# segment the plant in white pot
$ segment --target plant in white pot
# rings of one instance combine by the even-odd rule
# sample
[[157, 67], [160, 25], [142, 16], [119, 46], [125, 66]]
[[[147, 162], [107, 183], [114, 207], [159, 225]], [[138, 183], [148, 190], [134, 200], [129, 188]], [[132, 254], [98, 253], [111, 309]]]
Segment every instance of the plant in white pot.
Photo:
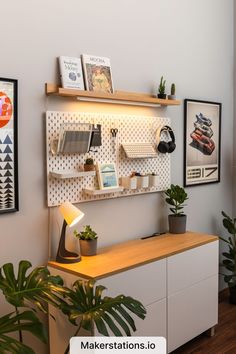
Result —
[[187, 206], [183, 203], [188, 199], [188, 196], [184, 189], [178, 185], [175, 185], [171, 184], [170, 188], [165, 191], [166, 198], [166, 202], [170, 205], [170, 211], [173, 213], [170, 215], [168, 215], [169, 225], [169, 232], [174, 234], [178, 234], [185, 233], [186, 231], [186, 223], [187, 217], [184, 213], [183, 210], [184, 206]]
[[232, 304], [236, 304], [236, 218], [233, 219], [229, 217], [226, 213], [222, 211], [223, 219], [223, 224], [226, 229], [230, 235], [227, 239], [222, 237], [219, 238], [228, 245], [228, 251], [221, 254], [225, 257], [221, 263], [221, 267], [225, 267], [226, 273], [222, 273], [220, 274], [224, 276], [224, 280], [228, 285], [230, 294], [230, 298], [229, 299]]
[[94, 231], [92, 229], [90, 225], [86, 225], [85, 227], [84, 225], [84, 230], [79, 233], [78, 234], [77, 230], [74, 230], [74, 235], [78, 238], [79, 238], [80, 245], [80, 249], [81, 255], [86, 256], [91, 256], [96, 254], [97, 252], [97, 233]]

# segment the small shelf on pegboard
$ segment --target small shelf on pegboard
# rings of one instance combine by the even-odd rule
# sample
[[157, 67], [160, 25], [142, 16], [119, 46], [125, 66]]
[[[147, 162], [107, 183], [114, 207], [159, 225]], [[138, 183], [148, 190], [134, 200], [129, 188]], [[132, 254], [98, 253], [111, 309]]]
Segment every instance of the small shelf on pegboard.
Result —
[[124, 187], [120, 186], [122, 187], [112, 188], [107, 189], [103, 190], [90, 188], [84, 188], [83, 190], [85, 194], [96, 196], [96, 195], [109, 194], [122, 192], [124, 189]]
[[62, 179], [77, 178], [85, 177], [90, 176], [94, 176], [96, 175], [96, 171], [85, 171], [67, 170], [56, 170], [54, 171], [50, 171], [49, 173], [50, 177], [58, 179]]

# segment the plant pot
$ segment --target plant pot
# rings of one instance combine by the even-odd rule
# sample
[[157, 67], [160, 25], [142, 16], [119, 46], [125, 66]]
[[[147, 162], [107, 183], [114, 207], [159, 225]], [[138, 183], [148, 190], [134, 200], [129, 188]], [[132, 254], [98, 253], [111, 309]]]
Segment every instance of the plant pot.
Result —
[[168, 99], [171, 100], [175, 100], [176, 98], [176, 96], [174, 95], [168, 95]]
[[95, 165], [88, 164], [84, 164], [84, 171], [95, 171]]
[[168, 215], [169, 225], [169, 232], [175, 234], [182, 234], [186, 232], [186, 224], [187, 216], [185, 215], [178, 216], [172, 215]]
[[161, 99], [166, 99], [167, 95], [165, 94], [158, 94], [157, 97]]
[[89, 240], [81, 240], [81, 238], [79, 241], [80, 245], [80, 252], [82, 256], [91, 256], [96, 255], [97, 251], [97, 239]]
[[236, 304], [236, 286], [230, 287], [229, 285], [229, 291], [230, 295], [229, 300], [231, 304]]

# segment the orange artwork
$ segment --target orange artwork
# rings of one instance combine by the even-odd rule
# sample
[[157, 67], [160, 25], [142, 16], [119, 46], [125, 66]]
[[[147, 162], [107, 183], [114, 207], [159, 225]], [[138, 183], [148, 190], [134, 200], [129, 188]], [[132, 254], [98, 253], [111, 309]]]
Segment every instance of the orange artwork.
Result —
[[12, 104], [10, 99], [4, 92], [0, 92], [0, 128], [4, 127], [8, 123], [12, 116]]

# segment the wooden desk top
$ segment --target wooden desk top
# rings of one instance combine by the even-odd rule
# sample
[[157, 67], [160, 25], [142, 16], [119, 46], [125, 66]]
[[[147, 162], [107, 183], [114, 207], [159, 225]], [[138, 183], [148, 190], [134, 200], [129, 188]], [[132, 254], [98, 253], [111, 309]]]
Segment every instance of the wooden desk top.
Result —
[[193, 248], [218, 240], [217, 236], [210, 235], [193, 232], [187, 232], [184, 234], [167, 234], [142, 240], [138, 239], [122, 243], [99, 249], [97, 255], [88, 257], [83, 256], [81, 262], [70, 264], [63, 264], [51, 261], [47, 264], [49, 266], [86, 279], [98, 279], [102, 278], [158, 260], [168, 257]]

